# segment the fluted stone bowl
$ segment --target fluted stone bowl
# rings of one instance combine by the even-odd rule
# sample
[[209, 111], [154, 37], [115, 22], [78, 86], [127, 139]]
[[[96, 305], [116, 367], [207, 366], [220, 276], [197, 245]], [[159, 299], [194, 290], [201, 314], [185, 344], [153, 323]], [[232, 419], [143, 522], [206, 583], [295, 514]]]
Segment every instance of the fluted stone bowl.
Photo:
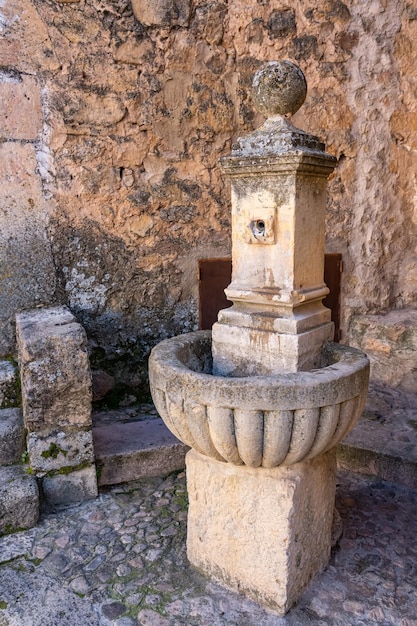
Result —
[[231, 464], [270, 468], [289, 465], [310, 459], [336, 445], [354, 426], [361, 414], [366, 398], [369, 379], [369, 361], [365, 354], [358, 350], [338, 344], [330, 343], [323, 348], [322, 357], [323, 367], [315, 370], [270, 376], [232, 378], [212, 375], [211, 331], [198, 331], [163, 341], [153, 349], [149, 363], [151, 392], [156, 408], [167, 426], [176, 437], [202, 454]]

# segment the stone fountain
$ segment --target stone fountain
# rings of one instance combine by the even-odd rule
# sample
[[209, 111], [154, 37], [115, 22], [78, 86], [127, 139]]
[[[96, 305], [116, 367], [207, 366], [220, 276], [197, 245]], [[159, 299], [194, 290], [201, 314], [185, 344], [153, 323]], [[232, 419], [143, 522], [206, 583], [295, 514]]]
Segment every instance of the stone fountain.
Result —
[[349, 347], [332, 343], [333, 329], [329, 311], [321, 302], [329, 291], [323, 281], [326, 179], [337, 163], [317, 138], [294, 127], [287, 118], [303, 104], [308, 86], [300, 69], [289, 61], [267, 63], [255, 74], [252, 90], [253, 103], [268, 119], [259, 129], [237, 141], [230, 156], [222, 158], [219, 165], [232, 182], [232, 210], [233, 276], [226, 293], [233, 306], [220, 312], [213, 330], [187, 334], [164, 341], [155, 347], [150, 357], [150, 384], [155, 405], [167, 426], [178, 438], [192, 448], [186, 458], [189, 501], [187, 552], [192, 564], [221, 583], [275, 609], [281, 615], [289, 610], [312, 577], [329, 562], [335, 493], [335, 446], [356, 424], [366, 400], [370, 365], [365, 354]]

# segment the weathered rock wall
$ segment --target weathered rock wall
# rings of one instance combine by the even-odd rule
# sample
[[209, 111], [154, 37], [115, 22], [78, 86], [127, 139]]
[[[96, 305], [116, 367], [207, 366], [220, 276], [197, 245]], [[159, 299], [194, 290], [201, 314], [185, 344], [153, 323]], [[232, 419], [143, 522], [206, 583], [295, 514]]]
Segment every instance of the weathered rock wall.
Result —
[[0, 354], [6, 354], [14, 350], [14, 315], [17, 309], [50, 301], [54, 297], [55, 275], [50, 242], [46, 231], [49, 212], [49, 203], [42, 186], [40, 171], [43, 167], [46, 147], [42, 106], [42, 72], [48, 69], [47, 43], [48, 37], [46, 28], [29, 2], [6, 3], [2, 2], [0, 8], [0, 102], [1, 109], [0, 127]]
[[263, 61], [286, 57], [301, 65], [310, 85], [306, 103], [293, 122], [323, 138], [340, 163], [330, 183], [327, 222], [327, 251], [344, 253], [342, 340], [348, 340], [351, 316], [414, 306], [417, 298], [416, 228], [417, 206], [415, 201], [417, 129], [416, 90], [413, 44], [417, 36], [417, 11], [409, 0], [319, 0], [269, 1], [133, 0], [7, 0], [0, 8], [4, 39], [0, 49], [0, 95], [10, 114], [0, 122], [0, 168], [7, 173], [0, 192], [2, 212], [0, 306], [2, 333], [0, 353], [14, 350], [10, 322], [14, 310], [53, 300], [68, 304], [88, 331], [94, 362], [106, 361], [106, 368], [134, 387], [142, 385], [145, 369], [141, 368], [150, 346], [163, 337], [195, 328], [197, 317], [197, 258], [227, 256], [230, 252], [229, 192], [216, 165], [218, 157], [229, 152], [232, 140], [260, 123], [247, 94], [253, 72]]

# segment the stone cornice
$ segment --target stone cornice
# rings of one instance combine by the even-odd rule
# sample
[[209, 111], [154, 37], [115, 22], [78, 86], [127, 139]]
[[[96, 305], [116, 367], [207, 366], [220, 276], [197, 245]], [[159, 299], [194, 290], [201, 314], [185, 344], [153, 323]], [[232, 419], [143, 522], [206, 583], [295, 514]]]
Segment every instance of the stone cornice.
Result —
[[219, 160], [219, 166], [226, 175], [233, 177], [252, 175], [298, 172], [309, 175], [321, 177], [325, 177], [329, 176], [336, 166], [337, 160], [335, 156], [322, 152], [298, 148], [280, 153], [266, 154], [262, 156], [245, 155], [241, 154], [222, 157]]

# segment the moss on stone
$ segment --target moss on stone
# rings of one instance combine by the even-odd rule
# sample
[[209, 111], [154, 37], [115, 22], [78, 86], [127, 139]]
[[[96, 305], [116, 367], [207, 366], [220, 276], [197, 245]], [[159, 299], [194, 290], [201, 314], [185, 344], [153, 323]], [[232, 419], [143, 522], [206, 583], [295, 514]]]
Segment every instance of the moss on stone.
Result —
[[26, 449], [22, 454], [21, 457], [21, 463], [26, 464], [30, 463], [29, 462], [29, 455]]
[[6, 524], [2, 532], [0, 529], [0, 537], [23, 531], [23, 530], [27, 530], [27, 528], [21, 527], [17, 527], [10, 523]]
[[185, 488], [183, 489], [178, 489], [175, 491], [175, 495], [173, 499], [173, 502], [179, 506], [180, 506], [182, 510], [186, 510], [188, 507], [188, 494], [186, 489]]
[[75, 466], [64, 466], [56, 470], [51, 470], [42, 476], [53, 477], [59, 475], [67, 475], [80, 470], [90, 467], [91, 463], [88, 461], [79, 464]]
[[51, 458], [55, 459], [60, 455], [58, 454], [62, 454], [66, 457], [68, 453], [67, 451], [61, 448], [54, 442], [52, 442], [49, 447], [48, 450], [43, 451], [41, 454], [42, 457], [46, 459]]
[[96, 460], [95, 464], [96, 470], [96, 476], [99, 480], [102, 474], [104, 465], [103, 463]]

